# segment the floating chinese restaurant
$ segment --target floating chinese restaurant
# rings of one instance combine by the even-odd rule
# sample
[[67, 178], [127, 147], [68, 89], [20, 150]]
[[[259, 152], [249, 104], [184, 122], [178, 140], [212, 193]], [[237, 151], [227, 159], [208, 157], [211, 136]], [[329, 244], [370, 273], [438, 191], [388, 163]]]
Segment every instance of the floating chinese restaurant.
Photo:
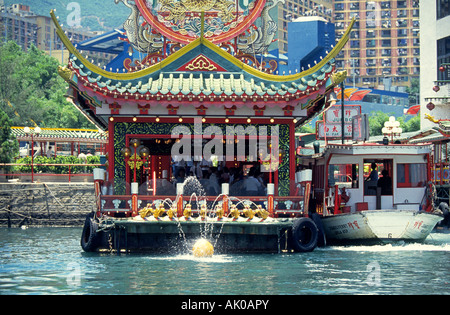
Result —
[[[166, 251], [174, 248], [189, 249], [197, 238], [207, 238], [217, 251], [278, 251], [282, 250], [309, 251], [315, 248], [320, 237], [317, 226], [321, 220], [307, 215], [311, 176], [308, 170], [296, 176], [295, 128], [330, 106], [330, 95], [335, 87], [342, 82], [347, 74], [336, 71], [334, 59], [349, 39], [352, 23], [335, 47], [314, 66], [302, 72], [280, 76], [276, 71], [276, 61], [262, 58], [272, 40], [270, 28], [277, 27], [268, 12], [277, 2], [262, 0], [254, 0], [245, 5], [240, 2], [210, 1], [203, 7], [195, 1], [187, 2], [162, 1], [152, 8], [144, 0], [118, 1], [130, 8], [131, 15], [124, 24], [122, 35], [126, 49], [121, 68], [100, 67], [88, 61], [63, 32], [53, 11], [51, 15], [60, 38], [71, 53], [67, 67], [59, 69], [60, 74], [69, 84], [68, 94], [74, 104], [101, 129], [108, 132], [107, 170], [96, 170], [97, 212], [87, 217], [81, 240], [84, 251], [108, 250], [127, 251], [139, 250]], [[268, 185], [255, 192], [236, 180], [239, 176], [257, 176]], [[220, 186], [204, 184], [207, 178], [218, 176], [217, 167], [226, 175]], [[205, 161], [211, 164], [197, 176], [195, 169]], [[189, 167], [195, 167], [191, 177]]]

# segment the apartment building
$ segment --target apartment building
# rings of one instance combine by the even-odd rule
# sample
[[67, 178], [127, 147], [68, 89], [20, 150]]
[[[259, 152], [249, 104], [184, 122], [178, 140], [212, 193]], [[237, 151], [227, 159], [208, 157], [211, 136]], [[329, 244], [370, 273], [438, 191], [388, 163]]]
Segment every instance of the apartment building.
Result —
[[[30, 7], [22, 4], [14, 4], [7, 6], [0, 3], [0, 37], [2, 41], [13, 40], [26, 51], [33, 43], [39, 49], [56, 58], [63, 63], [67, 62], [68, 54], [56, 33], [56, 28], [51, 20], [50, 16], [42, 16], [34, 14]], [[100, 33], [77, 28], [64, 28], [68, 36], [74, 43], [78, 43], [93, 37], [99, 35]], [[105, 64], [110, 59], [108, 54], [101, 53], [89, 52], [88, 55], [98, 63]]]
[[285, 0], [284, 3], [280, 3], [278, 6], [278, 48], [280, 53], [285, 54], [288, 52], [288, 23], [300, 17], [309, 16], [314, 16], [321, 17], [330, 22], [333, 22], [333, 12], [332, 7], [333, 0]]
[[396, 90], [403, 91], [406, 86], [410, 86], [412, 78], [419, 78], [420, 70], [419, 0], [386, 1], [382, 0], [371, 1], [353, 0], [334, 0], [333, 3], [336, 40], [340, 38], [353, 17], [357, 18], [350, 40], [337, 59], [338, 67], [346, 69], [349, 74], [346, 84], [355, 86], [382, 89], [397, 89], [394, 87], [403, 87]]
[[421, 6], [420, 10], [421, 20], [421, 52], [422, 56], [421, 63], [420, 89], [421, 107], [421, 129], [433, 128], [437, 125], [424, 117], [426, 113], [437, 119], [450, 119], [450, 0], [429, 0], [426, 5]]

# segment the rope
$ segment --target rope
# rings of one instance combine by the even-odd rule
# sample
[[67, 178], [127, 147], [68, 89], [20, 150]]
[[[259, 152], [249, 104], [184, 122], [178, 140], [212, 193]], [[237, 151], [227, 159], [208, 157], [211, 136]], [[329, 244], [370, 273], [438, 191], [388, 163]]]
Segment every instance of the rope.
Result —
[[61, 207], [64, 208], [64, 206], [62, 204], [56, 197], [50, 189], [46, 183], [43, 183], [43, 184], [48, 190], [52, 196]]

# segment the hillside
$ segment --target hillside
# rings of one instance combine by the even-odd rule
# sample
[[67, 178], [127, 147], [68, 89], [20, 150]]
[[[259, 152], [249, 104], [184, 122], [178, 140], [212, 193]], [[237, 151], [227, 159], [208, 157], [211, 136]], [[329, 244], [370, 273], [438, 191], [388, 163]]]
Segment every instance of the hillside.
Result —
[[[77, 0], [76, 3], [80, 4], [81, 14], [81, 27], [90, 29], [92, 31], [107, 31], [121, 26], [128, 16], [131, 11], [121, 3], [115, 4], [114, 0]], [[30, 6], [31, 11], [39, 15], [49, 16], [50, 9], [56, 9], [57, 14], [60, 18], [60, 22], [67, 25], [67, 16], [73, 12], [67, 9], [69, 3], [74, 2], [71, 0], [56, 0], [52, 1], [48, 0], [5, 0], [5, 5], [9, 5], [15, 3], [19, 3]]]

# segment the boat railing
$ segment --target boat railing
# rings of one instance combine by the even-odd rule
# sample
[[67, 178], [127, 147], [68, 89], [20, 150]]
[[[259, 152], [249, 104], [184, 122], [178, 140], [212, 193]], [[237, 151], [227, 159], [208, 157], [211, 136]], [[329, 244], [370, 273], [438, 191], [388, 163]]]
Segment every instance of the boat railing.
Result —
[[[132, 215], [132, 195], [100, 195], [100, 212], [112, 216], [123, 216], [128, 217]], [[298, 217], [303, 215], [303, 204], [304, 200], [303, 196], [274, 196], [274, 217]], [[224, 195], [217, 196], [200, 196], [196, 198], [195, 196], [182, 196], [183, 200], [183, 208], [188, 202], [192, 207], [192, 213], [197, 214], [200, 209], [201, 204], [206, 201], [208, 210], [209, 211], [217, 205], [222, 205], [224, 200]], [[240, 197], [227, 196], [228, 201], [236, 205], [238, 209], [242, 209], [247, 204], [253, 208], [260, 205], [265, 209], [267, 209], [268, 196], [238, 196]], [[160, 202], [164, 203], [165, 208], [169, 209], [172, 204], [176, 203], [178, 196], [164, 196], [138, 195], [138, 208], [141, 209], [150, 203], [155, 207], [159, 207]]]

